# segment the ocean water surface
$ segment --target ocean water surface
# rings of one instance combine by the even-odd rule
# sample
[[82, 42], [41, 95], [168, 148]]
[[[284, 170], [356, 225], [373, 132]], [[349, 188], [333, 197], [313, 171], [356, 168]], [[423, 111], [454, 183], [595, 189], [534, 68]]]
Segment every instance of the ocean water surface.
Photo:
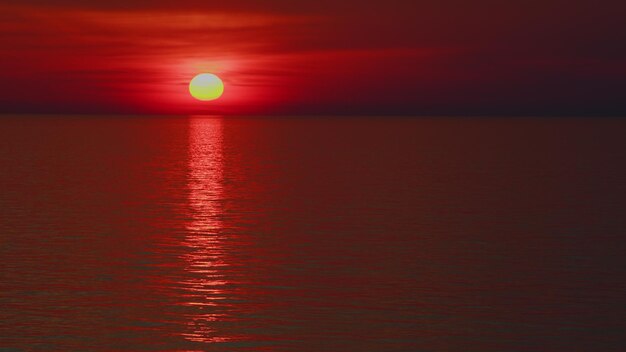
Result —
[[626, 119], [457, 118], [340, 118], [336, 117], [274, 118], [59, 116], [5, 116], [0, 118], [0, 351], [621, 351], [626, 350], [626, 233]]

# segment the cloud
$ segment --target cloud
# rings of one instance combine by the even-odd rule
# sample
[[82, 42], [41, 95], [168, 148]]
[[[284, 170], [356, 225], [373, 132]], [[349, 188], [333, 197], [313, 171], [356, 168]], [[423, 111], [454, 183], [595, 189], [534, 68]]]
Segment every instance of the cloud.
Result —
[[[443, 0], [439, 1], [294, 1], [272, 0], [263, 2], [240, 0], [216, 3], [203, 1], [54, 1], [5, 1], [0, 7], [0, 71], [1, 110], [13, 110], [80, 109], [144, 112], [185, 112], [266, 113], [274, 111], [319, 112], [337, 111], [358, 113], [393, 111], [404, 113], [493, 113], [510, 111], [626, 111], [621, 98], [625, 90], [626, 48], [618, 35], [626, 30], [620, 11], [625, 5], [613, 2], [603, 7], [585, 0], [574, 3], [556, 0], [516, 2]], [[188, 97], [186, 82], [196, 73], [206, 71], [218, 73], [228, 85], [224, 98], [207, 108]], [[47, 93], [33, 99], [33, 86]]]

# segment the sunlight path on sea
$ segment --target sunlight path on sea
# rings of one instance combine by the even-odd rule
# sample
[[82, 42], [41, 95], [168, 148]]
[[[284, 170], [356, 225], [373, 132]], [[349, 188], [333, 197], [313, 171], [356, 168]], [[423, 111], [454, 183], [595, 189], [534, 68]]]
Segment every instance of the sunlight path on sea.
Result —
[[223, 171], [222, 137], [222, 119], [195, 119], [191, 118], [189, 128], [189, 167], [188, 180], [190, 217], [186, 226], [187, 232], [182, 244], [188, 247], [192, 250], [184, 254], [185, 270], [192, 276], [180, 283], [188, 292], [184, 304], [195, 307], [195, 311], [188, 315], [187, 331], [183, 335], [186, 339], [196, 342], [220, 342], [229, 341], [228, 337], [222, 336], [211, 326], [214, 322], [224, 318], [225, 314], [220, 307], [227, 298], [225, 288], [228, 283], [223, 271], [229, 267], [222, 244], [224, 234], [220, 231], [222, 225], [220, 220]]

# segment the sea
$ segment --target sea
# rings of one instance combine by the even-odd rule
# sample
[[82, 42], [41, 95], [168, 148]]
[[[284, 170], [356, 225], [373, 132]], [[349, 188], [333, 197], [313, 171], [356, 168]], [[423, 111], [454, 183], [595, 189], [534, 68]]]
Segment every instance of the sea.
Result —
[[192, 116], [0, 115], [0, 351], [479, 351], [626, 351], [626, 118], [443, 117], [349, 117], [317, 116], [247, 117]]

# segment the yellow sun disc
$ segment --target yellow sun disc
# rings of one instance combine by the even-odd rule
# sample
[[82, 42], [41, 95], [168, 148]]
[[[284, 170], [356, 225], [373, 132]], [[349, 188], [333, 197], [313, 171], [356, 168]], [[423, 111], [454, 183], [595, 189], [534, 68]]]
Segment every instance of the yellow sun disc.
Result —
[[189, 84], [189, 91], [192, 96], [198, 100], [207, 101], [218, 99], [223, 93], [224, 89], [224, 85], [222, 80], [217, 76], [213, 74], [207, 73], [203, 73], [194, 77]]

